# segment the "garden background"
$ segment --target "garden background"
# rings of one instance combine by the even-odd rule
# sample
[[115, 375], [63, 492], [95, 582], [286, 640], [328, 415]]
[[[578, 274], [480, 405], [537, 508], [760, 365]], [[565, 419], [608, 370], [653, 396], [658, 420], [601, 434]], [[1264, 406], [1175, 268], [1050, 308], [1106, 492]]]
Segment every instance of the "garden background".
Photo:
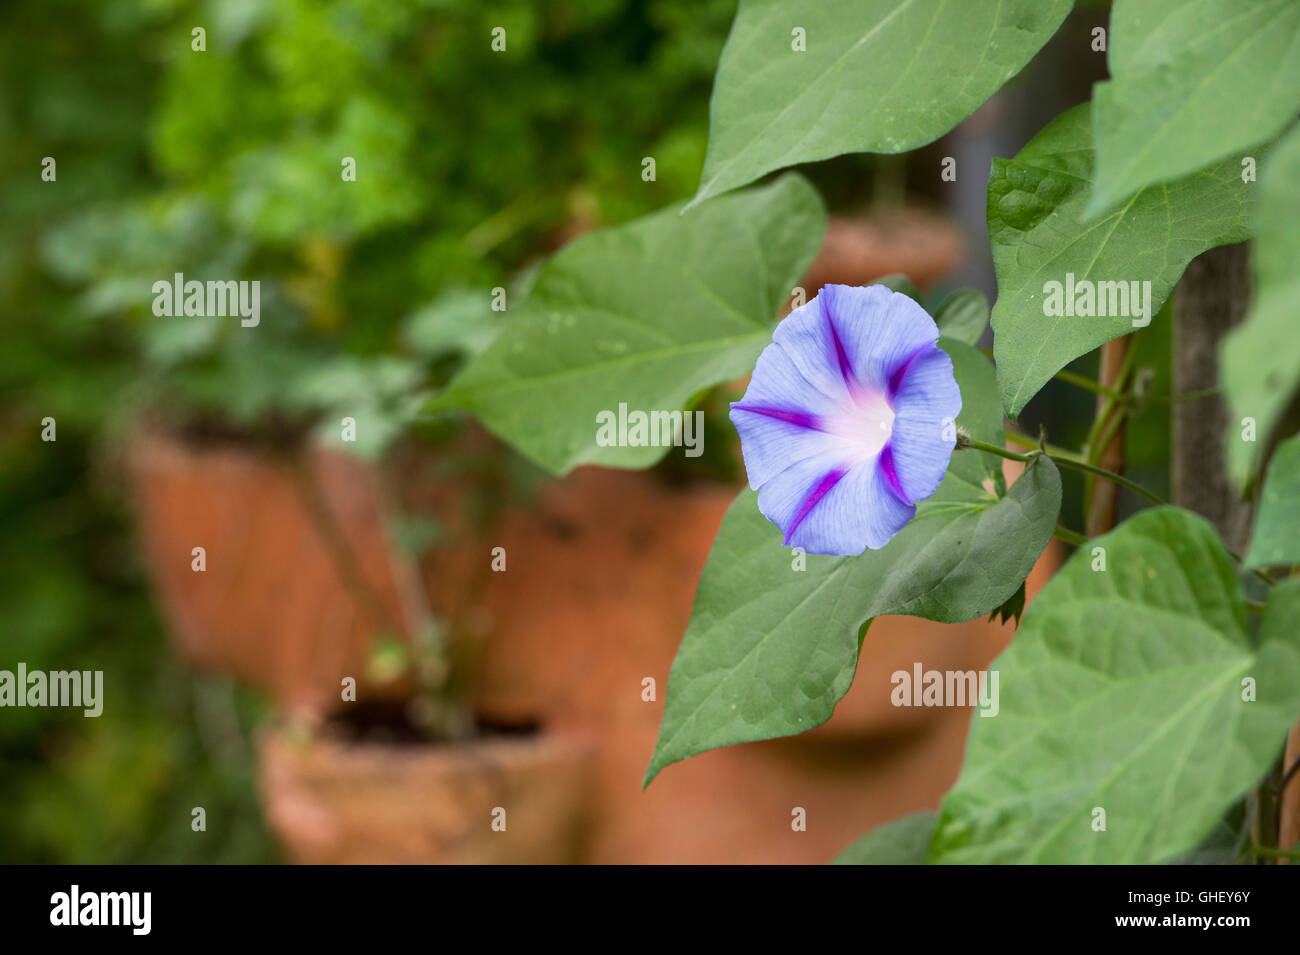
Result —
[[[272, 862], [286, 857], [266, 822], [257, 735], [293, 709], [276, 689], [190, 665], [177, 650], [141, 529], [137, 451], [143, 424], [223, 446], [237, 440], [257, 449], [304, 437], [329, 443], [340, 415], [364, 408], [364, 440], [338, 449], [375, 469], [444, 447], [455, 466], [428, 481], [473, 487], [451, 507], [490, 528], [503, 508], [526, 517], [562, 508], [533, 467], [473, 429], [421, 425], [413, 398], [436, 389], [510, 317], [490, 311], [491, 288], [523, 292], [536, 263], [582, 231], [630, 220], [694, 194], [705, 155], [712, 76], [736, 6], [731, 0], [579, 0], [375, 4], [366, 0], [11, 0], [0, 13], [0, 395], [0, 507], [3, 511], [0, 668], [104, 670], [106, 710], [98, 720], [60, 709], [0, 711], [0, 862]], [[1087, 98], [1106, 61], [1088, 39], [1108, 19], [1106, 4], [1082, 4], [1022, 75], [949, 135], [904, 157], [851, 155], [804, 167], [836, 218], [807, 286], [906, 272], [931, 302], [961, 284], [995, 293], [983, 214], [990, 159], [1014, 154], [1050, 117]], [[902, 720], [848, 699], [843, 727], [822, 737], [742, 746], [769, 763], [752, 776], [728, 753], [700, 757], [704, 783], [681, 799], [716, 803], [678, 828], [708, 833], [716, 861], [814, 858], [900, 812], [932, 805], [956, 776], [968, 713]], [[722, 511], [707, 504], [692, 512], [657, 488], [736, 488], [741, 476], [723, 388], [709, 398], [705, 457], [660, 464], [649, 488], [640, 476], [579, 477], [580, 501], [700, 523], [690, 540], [652, 557], [681, 606], [647, 607], [646, 591], [628, 590], [627, 619], [660, 614], [665, 632], [685, 626], [691, 591]], [[228, 320], [156, 318], [149, 287], [174, 273], [262, 280], [262, 323], [253, 331]], [[1007, 628], [908, 621], [877, 640], [880, 674], [922, 653], [982, 667], [1010, 636]], [[808, 850], [791, 848], [789, 818], [759, 819], [744, 787], [794, 765], [837, 821]], [[1169, 412], [1152, 407], [1127, 427], [1127, 473], [1156, 490], [1167, 490]], [[633, 752], [603, 785], [606, 828], [629, 827], [649, 746], [640, 730], [620, 739]], [[1092, 398], [1053, 381], [1021, 420], [1077, 442], [1065, 422], [1089, 419]], [[454, 578], [462, 557], [437, 564], [448, 531], [435, 520], [405, 520], [398, 529], [406, 547], [434, 581]], [[519, 723], [549, 718], [522, 702], [520, 676], [499, 676], [492, 707]], [[607, 686], [642, 665], [629, 643], [630, 660], [598, 663], [560, 676]], [[617, 832], [602, 843], [601, 859], [657, 859], [641, 841]], [[1168, 344], [1149, 334], [1140, 361], [1168, 380]], [[1067, 474], [1065, 519], [1081, 524], [1081, 485]], [[609, 607], [592, 638], [620, 644]], [[595, 547], [572, 572], [615, 558]], [[653, 788], [645, 812], [675, 812]], [[356, 182], [340, 179], [343, 156], [357, 158]], [[194, 806], [206, 808], [207, 831], [191, 830]], [[57, 441], [40, 440], [43, 418], [57, 421]], [[57, 180], [42, 180], [42, 158], [57, 159]], [[956, 182], [939, 177], [947, 156], [957, 158]], [[206, 29], [206, 50], [192, 50], [193, 27]], [[506, 28], [507, 50], [490, 47], [496, 26]], [[654, 181], [643, 178], [643, 158], [655, 158]], [[390, 648], [375, 633], [370, 659]], [[511, 654], [509, 629], [492, 637]]]

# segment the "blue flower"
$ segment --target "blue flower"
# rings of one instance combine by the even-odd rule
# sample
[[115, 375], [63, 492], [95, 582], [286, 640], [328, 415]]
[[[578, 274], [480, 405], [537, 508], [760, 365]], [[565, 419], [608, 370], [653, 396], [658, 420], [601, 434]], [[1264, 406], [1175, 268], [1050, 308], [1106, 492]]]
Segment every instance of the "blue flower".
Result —
[[933, 319], [912, 299], [880, 285], [865, 287], [826, 285], [817, 296], [782, 320], [759, 358], [744, 398], [731, 406], [730, 416], [739, 433], [750, 486], [758, 491], [759, 510], [785, 533], [784, 543], [814, 554], [852, 555], [883, 547], [915, 515], [917, 502], [931, 496], [942, 481], [955, 444], [955, 419], [962, 405], [950, 357], [935, 345], [939, 334]]

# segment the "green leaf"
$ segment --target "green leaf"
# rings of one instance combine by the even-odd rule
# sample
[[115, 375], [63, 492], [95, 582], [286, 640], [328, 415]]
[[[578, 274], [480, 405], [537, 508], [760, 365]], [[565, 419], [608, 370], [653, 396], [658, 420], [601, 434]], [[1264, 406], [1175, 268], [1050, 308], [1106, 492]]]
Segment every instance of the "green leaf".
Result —
[[838, 865], [922, 865], [926, 863], [927, 850], [938, 817], [935, 811], [921, 811], [892, 820], [874, 829], [845, 849], [832, 863]]
[[906, 295], [919, 304], [923, 304], [921, 294], [913, 282], [905, 274], [895, 273], [876, 278], [872, 284], [881, 284], [894, 291]]
[[978, 289], [967, 289], [956, 290], [941, 303], [935, 313], [934, 317], [942, 335], [977, 346], [989, 322], [990, 308], [987, 298]]
[[1172, 402], [1149, 400], [1152, 396], [1171, 395], [1175, 390], [1173, 379], [1173, 307], [1168, 301], [1150, 326], [1133, 334], [1129, 345], [1134, 357], [1133, 389], [1140, 395], [1138, 403], [1130, 407], [1123, 431], [1125, 476], [1165, 499], [1170, 497], [1170, 463], [1172, 459]]
[[1208, 837], [1195, 849], [1170, 860], [1171, 865], [1224, 865], [1241, 864], [1249, 843], [1255, 814], [1250, 800], [1239, 800], [1231, 805], [1224, 818], [1218, 822]]
[[[1232, 561], [1207, 521], [1174, 507], [1146, 510], [1075, 554], [1030, 605], [1013, 645], [993, 664], [1001, 676], [998, 715], [973, 720], [963, 772], [943, 803], [930, 861], [981, 863], [1152, 863], [1165, 861], [1197, 848], [1219, 824], [1227, 809], [1268, 770], [1300, 708], [1300, 580], [1273, 589], [1255, 650], [1251, 646], [1242, 591]], [[1093, 831], [1096, 808], [1105, 810], [1105, 831]], [[1252, 678], [1255, 699], [1245, 702], [1243, 680]], [[1098, 547], [1105, 550], [1105, 570], [1095, 570]]]
[[815, 189], [793, 173], [768, 186], [710, 202], [683, 214], [678, 205], [623, 226], [604, 229], [575, 240], [542, 268], [527, 299], [500, 334], [429, 406], [429, 410], [463, 409], [473, 412], [489, 429], [556, 475], [585, 462], [622, 467], [648, 467], [667, 453], [665, 447], [619, 447], [598, 445], [596, 415], [625, 403], [631, 411], [677, 410], [702, 389], [748, 374], [771, 335], [776, 313], [819, 249], [826, 223], [825, 211]]
[[[1243, 487], [1258, 469], [1261, 449], [1267, 447], [1300, 383], [1300, 336], [1296, 332], [1296, 316], [1300, 309], [1300, 169], [1300, 127], [1293, 129], [1264, 163], [1259, 184], [1258, 238], [1254, 249], [1255, 299], [1245, 321], [1226, 338], [1221, 353], [1222, 378], [1226, 396], [1232, 411], [1226, 442], [1229, 470]], [[1243, 419], [1250, 417], [1255, 423], [1255, 442], [1243, 441]]]
[[[1051, 460], [1042, 457], [1000, 498], [1000, 459], [969, 449], [954, 454], [945, 479], [933, 497], [919, 505], [917, 517], [883, 548], [857, 557], [795, 556], [782, 543], [782, 533], [758, 511], [755, 491], [744, 490], [727, 513], [701, 577], [691, 620], [670, 673], [659, 739], [646, 776], [646, 785], [667, 764], [715, 747], [799, 733], [826, 721], [852, 681], [864, 622], [883, 614], [909, 614], [943, 622], [967, 621], [999, 607], [1018, 589], [1052, 535], [1060, 504], [1060, 478]], [[959, 421], [977, 439], [1002, 443], [1003, 422], [989, 361], [964, 343], [940, 339], [953, 361], [964, 404]]]
[[454, 287], [444, 290], [431, 302], [416, 311], [403, 320], [401, 333], [403, 341], [413, 352], [424, 358], [436, 358], [448, 355], [474, 355], [484, 350], [502, 329], [504, 322], [490, 309], [491, 290]]
[[[718, 67], [712, 101], [708, 151], [696, 202], [744, 184], [775, 169], [857, 151], [900, 153], [933, 141], [968, 116], [1020, 70], [1055, 31], [1071, 8], [1071, 0], [859, 0], [850, 4], [834, 0], [742, 0]], [[807, 51], [797, 51], [797, 30], [803, 31]]]
[[1242, 182], [1238, 165], [1232, 160], [1170, 184], [1141, 190], [1121, 208], [1086, 223], [1082, 214], [1092, 179], [1092, 141], [1087, 103], [1058, 116], [1012, 160], [995, 160], [988, 191], [988, 220], [999, 290], [992, 317], [998, 375], [1004, 407], [1013, 418], [1059, 369], [1097, 346], [1133, 330], [1143, 319], [1131, 314], [1087, 317], [1046, 315], [1047, 282], [1066, 283], [1068, 274], [1077, 282], [1151, 282], [1148, 319], [1159, 311], [1190, 260], [1211, 247], [1246, 240], [1253, 203], [1253, 187]]
[[1255, 521], [1253, 534], [1245, 561], [1247, 567], [1300, 564], [1300, 434], [1278, 446], [1269, 465]]
[[1093, 116], [1097, 147], [1097, 174], [1088, 208], [1088, 216], [1109, 208], [1142, 188], [1181, 177], [1230, 156], [1240, 174], [1244, 151], [1272, 138], [1300, 111], [1300, 1], [1284, 0], [1117, 0], [1112, 15], [1108, 58], [1112, 79], [1094, 87]]
[[1005, 624], [1009, 619], [1018, 625], [1026, 604], [1027, 593], [1026, 584], [1022, 582], [1020, 588], [999, 607], [994, 609], [988, 617], [989, 622], [997, 621]]

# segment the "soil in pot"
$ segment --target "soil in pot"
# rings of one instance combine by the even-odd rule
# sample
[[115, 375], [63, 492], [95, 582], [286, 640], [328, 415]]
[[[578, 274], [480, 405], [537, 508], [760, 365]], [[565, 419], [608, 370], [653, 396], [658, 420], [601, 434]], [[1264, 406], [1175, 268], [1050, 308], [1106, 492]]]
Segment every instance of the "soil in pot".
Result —
[[265, 731], [259, 741], [260, 783], [267, 818], [290, 862], [312, 864], [563, 864], [584, 861], [591, 747], [580, 735], [551, 733], [527, 727], [482, 727], [474, 739], [451, 743], [431, 743], [401, 719], [399, 707], [388, 711], [357, 706], [314, 732], [280, 726]]

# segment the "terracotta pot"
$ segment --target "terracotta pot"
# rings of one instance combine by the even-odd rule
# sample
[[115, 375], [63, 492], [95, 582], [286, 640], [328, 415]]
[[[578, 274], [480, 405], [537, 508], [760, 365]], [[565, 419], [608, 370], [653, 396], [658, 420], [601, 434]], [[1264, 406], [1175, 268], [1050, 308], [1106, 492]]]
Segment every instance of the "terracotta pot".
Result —
[[[796, 738], [732, 747], [670, 766], [644, 794], [639, 785], [657, 735], [668, 671], [690, 616], [696, 584], [725, 511], [739, 489], [715, 486], [669, 489], [649, 474], [584, 468], [546, 487], [534, 505], [509, 512], [492, 533], [458, 558], [459, 569], [488, 567], [491, 547], [505, 547], [507, 571], [480, 574], [478, 591], [460, 586], [445, 553], [424, 568], [430, 586], [456, 589], [456, 599], [443, 600], [462, 635], [471, 631], [481, 643], [482, 665], [475, 708], [489, 718], [506, 722], [533, 720], [591, 734], [598, 752], [590, 862], [822, 862], [874, 824], [915, 809], [934, 806], [957, 775], [971, 713], [970, 709], [895, 707], [889, 703], [890, 674], [920, 661], [926, 669], [983, 669], [1009, 641], [1013, 629], [981, 620], [950, 626], [904, 617], [884, 617], [874, 622], [864, 645], [856, 681], [828, 724]], [[818, 823], [802, 833], [790, 829], [791, 810], [798, 805], [815, 814]], [[1031, 578], [1031, 595], [1060, 559], [1051, 551]], [[656, 680], [656, 701], [643, 701], [643, 679]]]
[[[230, 443], [198, 447], [158, 432], [141, 432], [131, 444], [129, 465], [144, 550], [160, 603], [180, 653], [197, 667], [230, 674], [265, 691], [289, 710], [328, 711], [341, 705], [343, 677], [356, 678], [359, 699], [406, 693], [409, 686], [371, 682], [366, 671], [373, 640], [379, 633], [410, 636], [419, 599], [418, 579], [389, 546], [373, 474], [358, 460], [332, 451], [315, 450], [281, 458]], [[194, 547], [205, 548], [206, 571], [193, 570]]]
[[[583, 467], [561, 481], [548, 482], [536, 500], [507, 511], [491, 531], [463, 551], [434, 553], [424, 568], [433, 603], [447, 611], [455, 633], [478, 644], [475, 710], [486, 719], [504, 724], [557, 720], [580, 723], [599, 722], [626, 705], [626, 689], [638, 701], [642, 677], [659, 675], [646, 667], [679, 643], [700, 570], [721, 519], [739, 489], [716, 484], [673, 489], [651, 474]], [[490, 572], [492, 548], [505, 548], [506, 572]]]
[[894, 212], [858, 218], [831, 216], [823, 246], [802, 283], [810, 299], [825, 283], [861, 285], [886, 275], [898, 273], [905, 274], [919, 287], [924, 287], [954, 271], [960, 262], [964, 247], [959, 231], [947, 218], [920, 210], [905, 208]]
[[590, 748], [577, 736], [506, 737], [446, 745], [345, 742], [327, 737], [299, 740], [281, 730], [269, 730], [259, 740], [262, 799], [267, 817], [290, 862], [309, 864], [561, 864], [582, 861], [586, 821], [584, 817], [590, 773]]

